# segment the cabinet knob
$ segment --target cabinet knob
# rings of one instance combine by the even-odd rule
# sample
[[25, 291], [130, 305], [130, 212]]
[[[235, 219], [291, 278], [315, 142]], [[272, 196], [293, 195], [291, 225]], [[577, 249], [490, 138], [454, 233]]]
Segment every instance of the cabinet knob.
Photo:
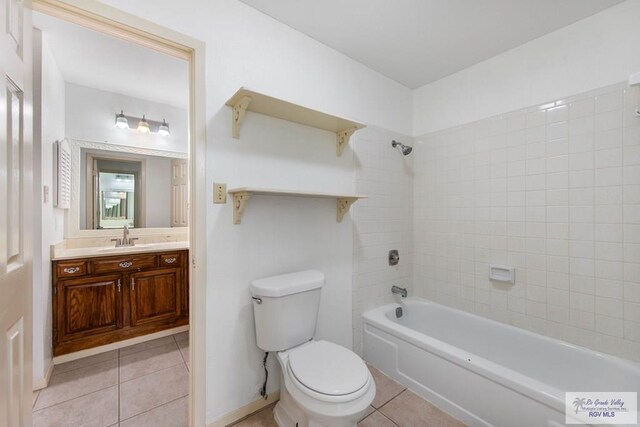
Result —
[[177, 258], [173, 257], [169, 258], [167, 258], [163, 261], [168, 264], [172, 264], [176, 262], [177, 260]]
[[122, 268], [128, 268], [132, 266], [133, 264], [132, 262], [126, 261], [128, 262], [123, 262], [119, 263], [119, 266]]
[[64, 268], [63, 270], [65, 273], [72, 274], [76, 273], [81, 269], [78, 267], [66, 267], [68, 268]]
[[119, 278], [117, 281], [117, 291], [120, 292], [121, 292], [121, 281]]
[[131, 280], [131, 290], [134, 291], [135, 291], [135, 280], [133, 277]]

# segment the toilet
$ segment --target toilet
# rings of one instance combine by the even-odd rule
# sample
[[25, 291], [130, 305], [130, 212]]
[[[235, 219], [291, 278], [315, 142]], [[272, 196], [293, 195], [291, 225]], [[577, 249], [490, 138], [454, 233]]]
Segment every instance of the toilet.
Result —
[[275, 419], [279, 427], [355, 427], [358, 421], [366, 412], [376, 393], [375, 383], [366, 365], [360, 357], [347, 348], [328, 341], [314, 339], [321, 292], [325, 279], [323, 273], [314, 269], [255, 280], [251, 284], [255, 321], [257, 345], [264, 351], [275, 352], [282, 371], [280, 385], [280, 400], [273, 411]]

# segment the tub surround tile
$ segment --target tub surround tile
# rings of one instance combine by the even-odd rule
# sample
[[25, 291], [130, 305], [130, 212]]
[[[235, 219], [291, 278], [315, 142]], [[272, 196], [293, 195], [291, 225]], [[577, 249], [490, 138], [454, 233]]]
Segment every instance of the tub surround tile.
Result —
[[183, 397], [120, 422], [120, 427], [188, 427], [188, 397]]
[[177, 399], [188, 395], [188, 372], [185, 365], [181, 364], [141, 377], [125, 382], [120, 385], [120, 419], [125, 420], [133, 416], [157, 407]]
[[[639, 282], [640, 268], [640, 121], [632, 115], [637, 106], [637, 90], [630, 90], [626, 81], [563, 99], [419, 136], [413, 152], [413, 265], [414, 295], [595, 350], [638, 361], [637, 334], [626, 332], [624, 321], [640, 322], [633, 305], [640, 301], [640, 289], [626, 284]], [[516, 268], [516, 285], [506, 290], [486, 281], [489, 263], [512, 265]], [[500, 139], [485, 132], [497, 122], [511, 122], [505, 129], [506, 143], [506, 157]], [[606, 305], [593, 303], [594, 296], [619, 299]], [[521, 122], [520, 117], [526, 117], [526, 130], [514, 125]], [[475, 268], [465, 270], [463, 262], [470, 262]], [[526, 295], [518, 295], [518, 286], [527, 290]]]
[[405, 390], [406, 388], [381, 372], [377, 369], [370, 365], [367, 365], [370, 371], [376, 384], [376, 396], [371, 404], [374, 408], [378, 409]]
[[379, 411], [399, 426], [402, 427], [421, 426], [440, 427], [464, 427], [464, 424], [407, 389], [398, 396], [382, 407]]
[[33, 412], [33, 427], [85, 426], [96, 426], [103, 427], [117, 425], [118, 417], [118, 386], [113, 386], [108, 388], [84, 395], [44, 409]]
[[41, 391], [34, 408], [38, 410], [79, 397], [118, 384], [118, 359], [113, 359], [101, 363], [52, 376], [49, 386]]

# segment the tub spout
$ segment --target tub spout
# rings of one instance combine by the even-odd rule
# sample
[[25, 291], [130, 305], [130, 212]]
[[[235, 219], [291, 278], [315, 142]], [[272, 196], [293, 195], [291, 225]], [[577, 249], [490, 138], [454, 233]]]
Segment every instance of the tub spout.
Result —
[[393, 294], [399, 294], [401, 297], [406, 298], [408, 293], [406, 288], [404, 288], [394, 285], [391, 290]]

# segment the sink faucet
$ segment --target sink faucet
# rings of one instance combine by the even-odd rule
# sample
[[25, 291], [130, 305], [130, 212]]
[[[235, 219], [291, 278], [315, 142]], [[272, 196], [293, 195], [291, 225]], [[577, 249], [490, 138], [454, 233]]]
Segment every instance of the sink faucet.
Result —
[[129, 227], [126, 223], [123, 228], [123, 238], [121, 239], [115, 238], [110, 241], [115, 242], [115, 246], [118, 247], [130, 247], [135, 245], [135, 240], [138, 240], [138, 238], [130, 238], [129, 235]]
[[399, 294], [401, 297], [406, 298], [408, 293], [406, 288], [404, 288], [394, 285], [391, 290], [393, 294]]

